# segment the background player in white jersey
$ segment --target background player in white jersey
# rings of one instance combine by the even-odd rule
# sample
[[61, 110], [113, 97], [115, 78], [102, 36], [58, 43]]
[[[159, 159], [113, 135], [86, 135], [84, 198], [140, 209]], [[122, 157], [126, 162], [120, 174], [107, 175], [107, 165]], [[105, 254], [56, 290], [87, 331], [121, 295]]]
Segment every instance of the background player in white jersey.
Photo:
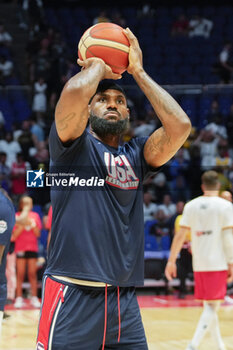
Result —
[[233, 237], [232, 233], [233, 225], [233, 211], [232, 204], [228, 201], [219, 197], [219, 187], [218, 174], [214, 171], [207, 171], [202, 176], [202, 188], [204, 195], [196, 198], [185, 205], [183, 215], [180, 224], [180, 230], [175, 236], [172, 245], [169, 259], [165, 271], [166, 277], [170, 280], [176, 276], [176, 260], [186, 236], [187, 231], [191, 229], [192, 248], [194, 277], [195, 281], [195, 298], [203, 301], [203, 312], [201, 316], [194, 335], [190, 345], [188, 345], [187, 350], [196, 350], [207, 331], [210, 331], [219, 350], [226, 350], [221, 337], [218, 322], [217, 311], [220, 305], [220, 301], [224, 299], [226, 293], [227, 279], [230, 283], [233, 279]]

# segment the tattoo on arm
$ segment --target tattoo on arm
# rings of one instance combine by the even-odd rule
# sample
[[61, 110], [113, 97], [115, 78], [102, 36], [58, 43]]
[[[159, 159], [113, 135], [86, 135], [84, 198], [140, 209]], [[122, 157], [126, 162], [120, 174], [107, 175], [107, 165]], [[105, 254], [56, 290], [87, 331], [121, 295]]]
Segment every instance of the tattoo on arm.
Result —
[[88, 119], [88, 113], [86, 109], [86, 107], [81, 114], [80, 118], [76, 124], [75, 125], [74, 130], [75, 132], [79, 132], [84, 128], [86, 127]]
[[[70, 113], [66, 116], [62, 118], [58, 119], [56, 123], [58, 131], [64, 131], [68, 126], [70, 121], [74, 119], [76, 117], [76, 113], [72, 112], [73, 113]], [[62, 114], [61, 112], [57, 112], [57, 116]]]
[[148, 152], [153, 153], [151, 154], [158, 153], [163, 153], [164, 151], [164, 146], [167, 145], [171, 146], [171, 137], [164, 132], [162, 132], [159, 138], [157, 132], [154, 136], [153, 133], [148, 140], [147, 145]]
[[78, 136], [80, 136], [86, 127], [88, 119], [88, 110], [86, 106], [80, 113], [72, 112], [63, 117], [62, 114], [62, 110], [57, 111], [56, 114], [56, 126], [58, 133], [69, 133], [71, 139], [75, 138]]

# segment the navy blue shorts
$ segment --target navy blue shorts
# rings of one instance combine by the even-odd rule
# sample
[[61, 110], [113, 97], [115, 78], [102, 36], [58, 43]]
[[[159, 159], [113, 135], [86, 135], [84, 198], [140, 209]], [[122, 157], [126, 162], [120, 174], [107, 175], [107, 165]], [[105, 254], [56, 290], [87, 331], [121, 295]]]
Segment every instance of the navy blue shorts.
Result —
[[103, 349], [103, 342], [105, 350], [115, 349], [136, 350], [148, 350], [146, 339], [135, 291], [135, 288], [110, 287], [106, 288], [86, 287], [59, 281], [49, 276], [45, 276], [43, 284], [43, 294], [37, 342], [37, 350], [99, 350]]

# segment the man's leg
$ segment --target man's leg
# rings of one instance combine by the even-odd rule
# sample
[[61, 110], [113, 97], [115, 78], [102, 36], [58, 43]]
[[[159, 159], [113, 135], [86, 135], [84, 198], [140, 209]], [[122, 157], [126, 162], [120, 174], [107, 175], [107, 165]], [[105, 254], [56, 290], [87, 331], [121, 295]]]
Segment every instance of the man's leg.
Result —
[[220, 331], [219, 323], [218, 319], [218, 315], [217, 313], [220, 306], [220, 302], [215, 302], [213, 305], [214, 310], [215, 308], [215, 316], [214, 316], [212, 324], [210, 328], [211, 335], [214, 341], [214, 343], [218, 346], [218, 350], [225, 350], [225, 346], [222, 339]]
[[65, 284], [47, 276], [43, 280], [43, 292], [42, 305], [37, 342], [37, 350], [43, 349], [48, 350], [98, 350], [102, 342], [104, 331], [104, 325], [105, 303], [104, 289], [100, 291], [94, 289], [86, 288], [71, 284]]
[[14, 252], [10, 254], [7, 254], [6, 274], [7, 282], [7, 299], [12, 300], [12, 302], [15, 298], [16, 282], [16, 256]]
[[37, 296], [37, 258], [28, 258], [27, 260], [28, 272], [27, 270], [28, 277], [29, 283], [30, 281], [31, 288], [31, 292], [32, 296]]
[[22, 285], [24, 281], [26, 269], [26, 259], [24, 258], [18, 258], [18, 256], [16, 260], [17, 274], [17, 282], [16, 293], [16, 297], [22, 297]]
[[190, 345], [194, 348], [194, 349], [198, 347], [204, 337], [206, 333], [211, 327], [214, 320], [216, 316], [216, 310], [214, 304], [215, 303], [210, 303], [206, 301], [204, 301], [202, 314], [200, 318], [196, 329]]
[[[110, 294], [108, 298], [108, 306], [110, 310], [110, 315], [112, 316], [108, 320], [108, 329], [106, 337], [105, 350], [119, 350], [117, 349], [126, 350], [148, 350], [148, 347], [139, 307], [137, 300], [136, 294], [134, 288], [120, 288], [119, 301], [119, 305], [118, 302], [117, 288], [115, 292]], [[120, 312], [120, 319], [119, 316], [119, 310]], [[119, 337], [119, 331], [120, 333], [120, 340]]]

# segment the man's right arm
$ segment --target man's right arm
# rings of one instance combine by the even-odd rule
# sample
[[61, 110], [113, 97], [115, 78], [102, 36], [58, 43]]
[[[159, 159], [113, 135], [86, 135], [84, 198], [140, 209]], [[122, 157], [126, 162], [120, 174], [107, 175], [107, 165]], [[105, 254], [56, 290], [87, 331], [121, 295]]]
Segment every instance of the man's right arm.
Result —
[[228, 265], [228, 283], [231, 283], [233, 280], [233, 231], [232, 227], [227, 228], [223, 229], [222, 234], [223, 232], [223, 247], [225, 255]]
[[89, 115], [88, 104], [91, 98], [95, 93], [99, 82], [103, 79], [118, 79], [122, 76], [112, 73], [111, 68], [104, 63], [104, 61], [98, 58], [90, 58], [84, 61], [78, 60], [78, 64], [84, 68], [69, 80], [64, 87], [56, 107], [55, 114], [55, 122], [58, 135], [62, 142], [71, 141], [82, 135], [86, 127]]

